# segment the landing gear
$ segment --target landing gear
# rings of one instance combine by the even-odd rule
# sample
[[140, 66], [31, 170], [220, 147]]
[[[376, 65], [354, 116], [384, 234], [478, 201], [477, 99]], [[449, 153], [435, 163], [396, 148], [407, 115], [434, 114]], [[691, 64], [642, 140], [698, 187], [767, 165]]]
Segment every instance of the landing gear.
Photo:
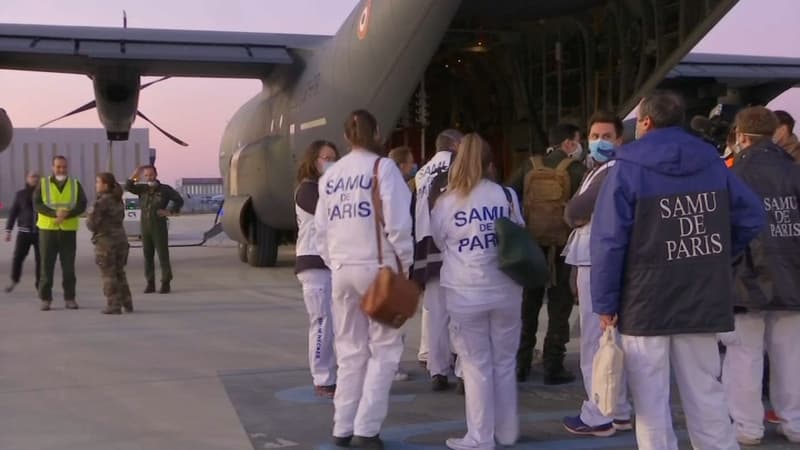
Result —
[[248, 263], [248, 255], [247, 257], [248, 250], [247, 252], [248, 244], [238, 243], [238, 254], [240, 261], [244, 263]]
[[[246, 249], [245, 254], [247, 263], [254, 267], [271, 267], [275, 266], [277, 260], [278, 246], [278, 234], [275, 230], [259, 222], [255, 217], [250, 226], [250, 242], [254, 243], [246, 245]], [[243, 253], [240, 245], [239, 254], [241, 259]]]

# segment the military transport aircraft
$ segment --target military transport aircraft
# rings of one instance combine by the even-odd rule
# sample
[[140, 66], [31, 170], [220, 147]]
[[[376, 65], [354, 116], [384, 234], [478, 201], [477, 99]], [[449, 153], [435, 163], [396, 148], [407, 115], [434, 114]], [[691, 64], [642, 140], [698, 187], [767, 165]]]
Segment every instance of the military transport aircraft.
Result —
[[[150, 121], [137, 108], [140, 90], [153, 83], [141, 84], [141, 77], [204, 77], [255, 78], [263, 81], [263, 89], [235, 113], [223, 135], [218, 157], [225, 184], [223, 230], [240, 244], [240, 259], [255, 266], [272, 266], [276, 262], [279, 233], [296, 229], [293, 201], [293, 178], [299, 155], [312, 140], [324, 138], [342, 144], [342, 122], [350, 110], [363, 107], [374, 113], [386, 138], [398, 129], [419, 131], [429, 138], [442, 128], [452, 126], [480, 130], [500, 152], [497, 166], [508, 169], [522, 154], [509, 151], [543, 144], [547, 127], [564, 118], [582, 124], [595, 108], [608, 108], [623, 115], [632, 110], [642, 94], [655, 87], [735, 4], [735, 0], [502, 0], [360, 0], [335, 36], [328, 36], [0, 24], [0, 68], [84, 74], [93, 80], [95, 99], [72, 113], [95, 108], [110, 140], [125, 140], [136, 117]], [[716, 103], [717, 92], [697, 88], [694, 100]]]

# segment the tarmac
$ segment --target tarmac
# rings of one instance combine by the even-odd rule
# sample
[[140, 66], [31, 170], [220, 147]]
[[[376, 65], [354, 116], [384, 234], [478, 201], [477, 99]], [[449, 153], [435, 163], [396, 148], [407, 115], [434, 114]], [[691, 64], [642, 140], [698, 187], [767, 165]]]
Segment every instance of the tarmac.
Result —
[[[105, 302], [89, 236], [83, 225], [79, 235], [77, 270], [78, 311], [64, 310], [60, 286], [60, 269], [57, 264], [53, 310], [41, 313], [33, 286], [33, 257], [27, 258], [22, 281], [11, 294], [0, 293], [0, 450], [242, 450], [283, 448], [317, 450], [336, 448], [330, 444], [333, 402], [314, 397], [307, 361], [307, 318], [298, 283], [293, 272], [293, 247], [281, 247], [278, 268], [253, 268], [239, 261], [235, 243], [221, 235], [200, 247], [170, 248], [174, 277], [171, 294], [144, 294], [143, 263], [140, 249], [132, 248], [127, 273], [134, 297], [135, 313], [113, 317], [99, 314]], [[389, 412], [381, 435], [388, 449], [429, 450], [444, 449], [444, 439], [464, 435], [464, 398], [453, 391], [432, 392], [427, 376], [416, 360], [420, 322], [418, 317], [408, 323], [406, 349], [401, 367], [412, 375], [410, 380], [393, 383]], [[531, 381], [518, 385], [522, 437], [514, 449], [597, 449], [624, 450], [636, 448], [633, 432], [620, 432], [609, 438], [576, 437], [563, 430], [561, 418], [577, 413], [584, 396], [581, 381], [561, 386], [543, 386], [540, 366], [535, 366]], [[212, 224], [213, 215], [174, 217], [170, 229], [172, 243], [195, 243]], [[770, 424], [762, 448], [771, 450], [798, 448], [778, 435]], [[690, 449], [683, 416], [676, 400], [673, 411], [681, 449]], [[0, 273], [9, 274], [13, 243], [0, 243]], [[569, 343], [568, 365], [577, 375], [577, 336]]]

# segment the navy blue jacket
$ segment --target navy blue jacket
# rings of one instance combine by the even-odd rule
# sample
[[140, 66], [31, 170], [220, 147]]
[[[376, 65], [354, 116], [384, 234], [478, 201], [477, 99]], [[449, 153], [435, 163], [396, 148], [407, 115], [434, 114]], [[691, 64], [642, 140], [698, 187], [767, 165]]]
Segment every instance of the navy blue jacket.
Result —
[[679, 128], [673, 127], [652, 131], [640, 139], [620, 148], [598, 197], [593, 218], [591, 250], [592, 273], [591, 288], [594, 313], [619, 316], [618, 327], [622, 334], [642, 336], [724, 332], [733, 330], [733, 260], [761, 230], [766, 221], [760, 199], [726, 167], [713, 147]]
[[789, 154], [767, 139], [740, 152], [732, 169], [760, 197], [768, 219], [768, 226], [750, 243], [743, 256], [737, 260], [735, 284], [735, 304], [739, 309], [752, 310], [787, 310], [800, 311], [800, 204], [800, 168]]

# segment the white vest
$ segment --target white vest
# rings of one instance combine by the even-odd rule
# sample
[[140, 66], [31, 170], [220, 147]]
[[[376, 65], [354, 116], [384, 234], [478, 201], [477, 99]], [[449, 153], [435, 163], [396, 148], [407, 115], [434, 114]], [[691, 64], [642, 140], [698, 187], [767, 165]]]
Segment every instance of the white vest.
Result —
[[[591, 266], [590, 248], [592, 219], [588, 223], [573, 230], [570, 235], [567, 243], [562, 254], [565, 258], [566, 263], [573, 266]], [[593, 172], [584, 180], [579, 189], [577, 195], [584, 193], [591, 185], [595, 178], [614, 164], [614, 160], [603, 165]]]
[[[314, 220], [314, 216], [299, 206], [296, 200], [295, 208], [297, 219], [298, 231], [296, 245], [296, 256], [302, 256], [313, 255], [318, 257], [319, 253], [316, 247], [316, 237]], [[302, 183], [307, 183], [314, 186], [317, 190], [317, 183], [305, 181]]]

